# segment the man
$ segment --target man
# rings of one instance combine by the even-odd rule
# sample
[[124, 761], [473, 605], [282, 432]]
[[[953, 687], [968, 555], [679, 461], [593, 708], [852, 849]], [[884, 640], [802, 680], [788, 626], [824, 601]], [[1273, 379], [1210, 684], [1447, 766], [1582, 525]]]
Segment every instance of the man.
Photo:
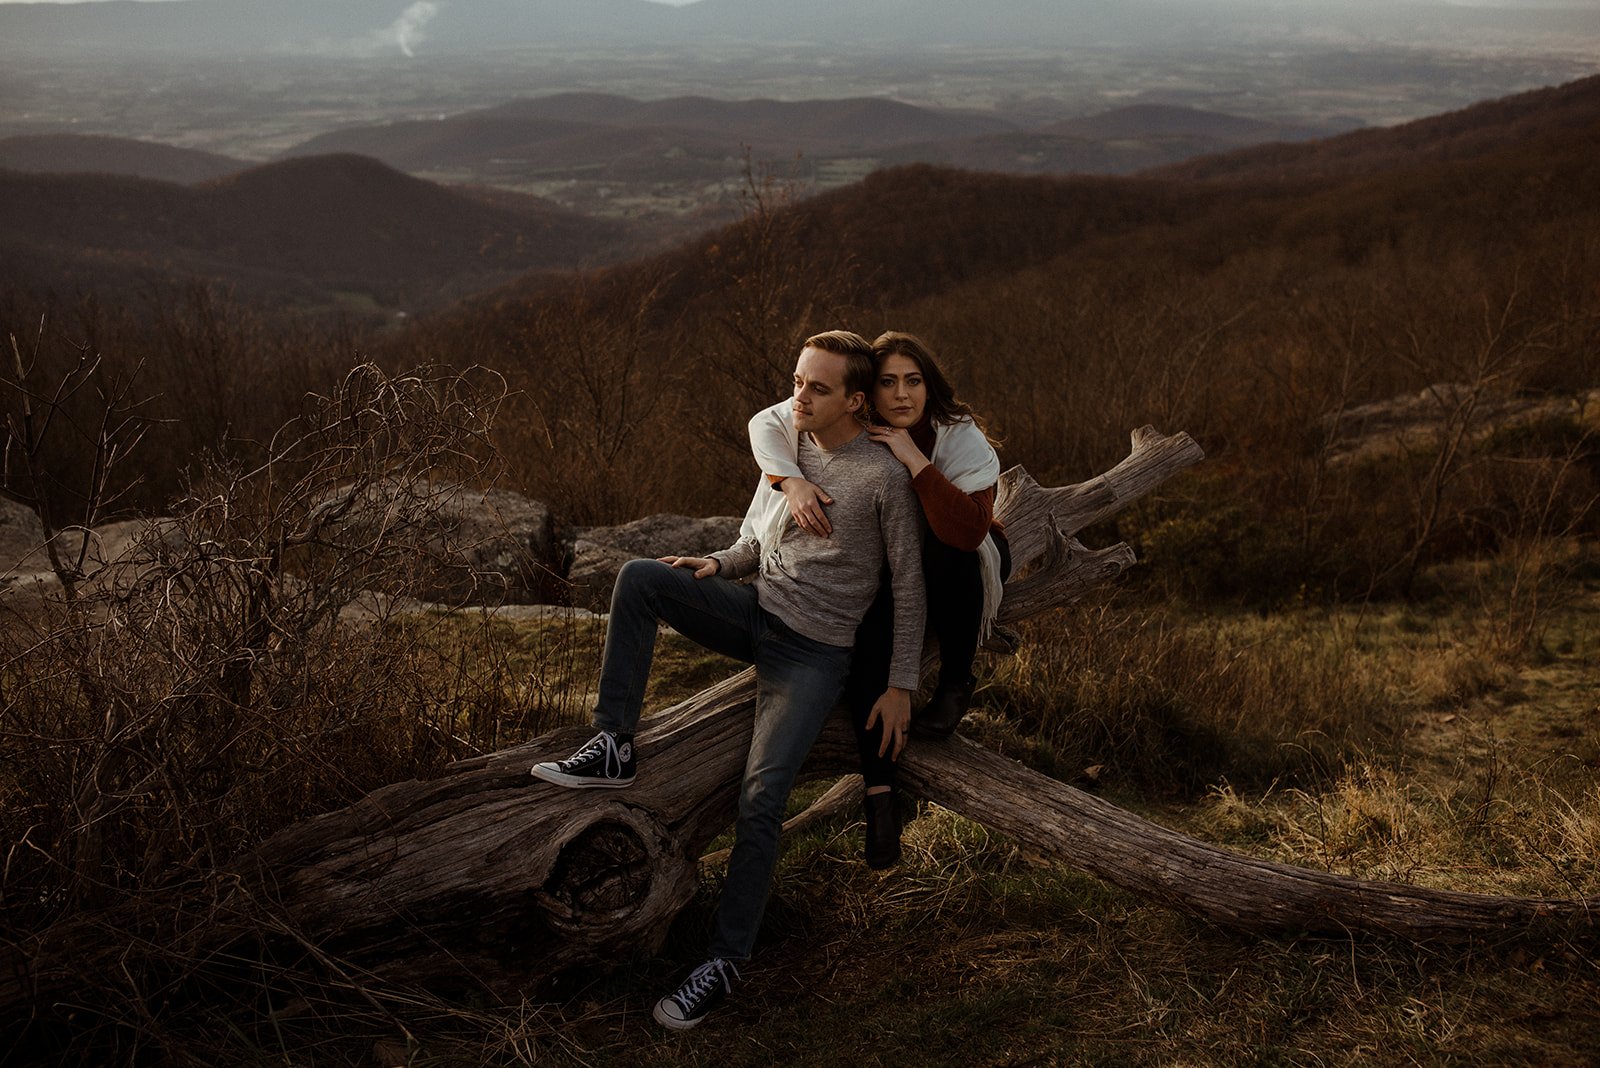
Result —
[[[613, 594], [595, 720], [600, 732], [567, 760], [535, 765], [532, 775], [569, 788], [626, 788], [636, 775], [633, 735], [640, 713], [659, 621], [713, 650], [756, 665], [758, 686], [753, 733], [741, 790], [736, 835], [707, 961], [655, 1006], [654, 1019], [673, 1030], [693, 1027], [727, 995], [738, 967], [752, 952], [776, 863], [784, 809], [797, 774], [843, 688], [856, 628], [876, 594], [885, 558], [891, 569], [895, 616], [890, 684], [875, 709], [898, 748], [903, 742], [919, 672], [925, 605], [921, 566], [921, 514], [905, 465], [866, 435], [861, 418], [873, 377], [872, 349], [864, 339], [846, 331], [829, 331], [806, 340], [794, 373], [793, 403], [800, 470], [837, 502], [830, 507], [831, 535], [807, 534], [790, 523], [783, 496], [763, 476], [736, 544], [704, 558], [682, 557], [630, 561], [620, 572]], [[754, 575], [748, 586], [733, 581]]]

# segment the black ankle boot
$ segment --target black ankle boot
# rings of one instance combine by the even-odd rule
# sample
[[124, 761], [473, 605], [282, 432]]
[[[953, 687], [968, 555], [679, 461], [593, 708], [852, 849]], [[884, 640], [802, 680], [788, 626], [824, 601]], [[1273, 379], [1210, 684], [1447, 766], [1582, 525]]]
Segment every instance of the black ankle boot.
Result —
[[942, 682], [937, 686], [927, 706], [913, 716], [912, 733], [916, 736], [933, 739], [949, 738], [955, 731], [971, 704], [974, 688], [974, 681], [963, 684], [950, 684]]
[[900, 833], [901, 829], [894, 791], [865, 795], [865, 859], [870, 869], [879, 870], [891, 867], [897, 863], [901, 855]]

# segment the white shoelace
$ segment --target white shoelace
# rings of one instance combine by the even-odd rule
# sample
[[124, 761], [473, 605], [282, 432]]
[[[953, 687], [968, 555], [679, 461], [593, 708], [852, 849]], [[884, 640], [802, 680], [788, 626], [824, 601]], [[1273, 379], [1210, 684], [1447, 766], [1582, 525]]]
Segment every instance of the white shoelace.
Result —
[[560, 763], [559, 767], [564, 773], [587, 762], [594, 756], [603, 752], [604, 756], [603, 774], [609, 778], [620, 778], [623, 772], [623, 757], [618, 745], [617, 738], [608, 732], [602, 731], [591, 739], [570, 758]]
[[672, 998], [686, 1013], [692, 1010], [693, 1006], [710, 994], [719, 979], [731, 992], [732, 980], [738, 977], [738, 972], [732, 963], [722, 958], [713, 958], [692, 972]]

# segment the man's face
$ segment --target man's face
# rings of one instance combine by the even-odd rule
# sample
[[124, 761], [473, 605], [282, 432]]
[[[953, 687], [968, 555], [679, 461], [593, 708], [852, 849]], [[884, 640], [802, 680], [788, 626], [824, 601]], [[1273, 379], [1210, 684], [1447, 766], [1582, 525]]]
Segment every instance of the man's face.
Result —
[[793, 378], [793, 410], [796, 429], [801, 432], [824, 433], [837, 426], [841, 420], [853, 419], [856, 412], [864, 402], [864, 394], [847, 392], [845, 385], [846, 356], [810, 347], [801, 350]]

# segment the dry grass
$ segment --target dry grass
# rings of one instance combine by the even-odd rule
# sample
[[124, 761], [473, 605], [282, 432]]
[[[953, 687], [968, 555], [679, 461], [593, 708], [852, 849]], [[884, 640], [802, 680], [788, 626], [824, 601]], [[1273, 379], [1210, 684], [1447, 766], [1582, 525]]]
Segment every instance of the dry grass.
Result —
[[1128, 778], [1148, 788], [1195, 790], [1225, 773], [1231, 778], [1262, 782], [1325, 773], [1353, 743], [1383, 737], [1393, 721], [1395, 663], [1385, 657], [1369, 655], [1358, 640], [1358, 616], [1310, 610], [1261, 618], [1251, 615], [1216, 618], [1153, 609], [1149, 604], [1112, 599], [1090, 607], [1066, 610], [1026, 625], [1019, 655], [1000, 664], [980, 699], [1023, 734], [1053, 747], [1059, 772], [1100, 765], [1103, 776]]
[[[339, 1063], [549, 1065], [841, 1063], [897, 1065], [1593, 1064], [1600, 1052], [1600, 961], [1594, 941], [1417, 946], [1377, 938], [1296, 940], [1235, 935], [1192, 922], [1079, 874], [1036, 862], [1009, 840], [952, 813], [925, 804], [907, 830], [905, 863], [881, 876], [860, 864], [860, 825], [849, 818], [811, 830], [788, 846], [757, 956], [729, 1005], [692, 1034], [666, 1035], [648, 1020], [649, 1005], [700, 957], [721, 873], [708, 869], [701, 895], [678, 920], [663, 954], [574, 982], [561, 1002], [476, 1006], [426, 1002], [398, 1014], [411, 1036], [370, 1012], [346, 1016], [340, 1037], [314, 1018], [274, 1034], [257, 1023], [220, 1040], [238, 1063]], [[1590, 588], [1549, 624], [1552, 640], [1537, 657], [1482, 666], [1473, 612], [1428, 613], [1418, 607], [1202, 617], [1150, 606], [1139, 624], [1128, 605], [1085, 609], [1080, 618], [1107, 621], [1106, 631], [1039, 630], [1024, 648], [1024, 661], [1063, 687], [1075, 671], [1101, 676], [1082, 688], [1118, 711], [1084, 730], [1134, 732], [1102, 772], [1102, 789], [1144, 813], [1228, 846], [1314, 867], [1467, 890], [1564, 896], [1600, 893], [1595, 846], [1600, 837], [1600, 713], [1594, 712], [1597, 599]], [[1253, 752], [1275, 754], [1280, 779], [1254, 786], [1222, 776], [1202, 792], [1151, 790], [1134, 759], [1172, 755], [1147, 721], [1151, 712], [1201, 717], [1212, 730], [1254, 732]], [[1062, 765], [1084, 706], [1064, 701], [1043, 711], [1024, 705], [1016, 666], [1000, 664], [986, 696], [985, 730], [1039, 766]], [[1309, 685], [1341, 671], [1350, 678], [1332, 694], [1295, 705], [1249, 696], [1255, 687]], [[666, 665], [687, 692], [715, 663], [668, 639]], [[1306, 732], [1329, 739], [1314, 765], [1302, 757]], [[1183, 691], [1190, 700], [1177, 708], [1150, 698]], [[1328, 728], [1360, 709], [1364, 714], [1336, 735]], [[1053, 740], [1029, 739], [1026, 724], [1043, 727]]]
[[[474, 610], [337, 624], [339, 598], [388, 559], [383, 545], [360, 547], [340, 579], [301, 565], [276, 601], [251, 594], [280, 541], [326, 497], [308, 489], [283, 524], [238, 519], [258, 503], [241, 483], [194, 514], [186, 552], [105, 612], [18, 620], [3, 633], [0, 791], [8, 843], [2, 904], [8, 948], [20, 952], [63, 931], [126, 947], [119, 974], [86, 976], [78, 1016], [45, 1047], [60, 1062], [423, 1064], [830, 1063], [1453, 1063], [1480, 1058], [1575, 1065], [1600, 1057], [1593, 943], [1421, 948], [1372, 939], [1351, 943], [1250, 939], [1199, 926], [1072, 872], [1038, 864], [1009, 841], [953, 814], [926, 808], [907, 832], [907, 862], [883, 878], [860, 865], [859, 827], [845, 819], [806, 832], [783, 863], [759, 957], [733, 1006], [694, 1036], [662, 1036], [647, 1020], [648, 1005], [702, 952], [718, 881], [713, 870], [659, 957], [568, 980], [555, 1002], [479, 1003], [424, 990], [384, 989], [297, 962], [192, 958], [151, 890], [201, 880], [279, 826], [351, 800], [376, 786], [585, 718], [594, 687], [603, 631], [587, 619], [511, 623]], [[1568, 896], [1598, 891], [1600, 724], [1594, 707], [1600, 578], [1589, 544], [1533, 537], [1507, 542], [1494, 558], [1421, 572], [1432, 599], [1345, 607], [1292, 602], [1260, 613], [1171, 602], [1150, 586], [1028, 623], [1018, 655], [991, 667], [971, 733], [1049, 773], [1099, 789], [1121, 805], [1234, 848], [1323, 869], [1462, 889]], [[670, 634], [662, 643], [647, 700], [662, 706], [726, 675], [733, 666]], [[186, 599], [168, 595], [175, 575], [197, 584]], [[216, 543], [236, 547], [225, 561], [203, 556]]]
[[[954, 814], [926, 805], [906, 832], [906, 862], [882, 876], [860, 864], [860, 825], [849, 819], [818, 827], [791, 844], [781, 869], [759, 953], [729, 1006], [691, 1035], [665, 1035], [648, 1020], [649, 1006], [702, 952], [721, 873], [708, 869], [702, 893], [677, 921], [664, 954], [569, 982], [560, 1001], [474, 1004], [421, 992], [368, 1004], [347, 987], [220, 1003], [184, 1019], [156, 1017], [146, 1038], [174, 1063], [412, 1065], [798, 1064], [1315, 1064], [1592, 1063], [1600, 1054], [1600, 972], [1592, 943], [1420, 947], [1391, 942], [1247, 938], [1200, 925], [1073, 872], [1037, 863], [1008, 840]], [[1125, 805], [1231, 847], [1321, 868], [1463, 889], [1560, 895], [1600, 892], [1595, 859], [1600, 833], [1594, 654], [1600, 605], [1589, 590], [1551, 621], [1541, 655], [1479, 667], [1471, 613], [1429, 615], [1417, 607], [1195, 617], [1186, 610], [1110, 602], [1069, 615], [1074, 627], [1036, 627], [1017, 662], [998, 665], [984, 695], [986, 730], [1044, 768], [1105, 757], [1100, 786]], [[584, 620], [508, 624], [470, 615], [391, 622], [389, 628], [480, 687], [462, 691], [455, 722], [494, 718], [482, 695], [499, 686], [518, 700], [591, 685], [599, 628]], [[1203, 729], [1258, 758], [1253, 778], [1222, 773], [1195, 790], [1206, 764], [1190, 759], [1182, 773], [1151, 774], [1140, 762], [1175, 759], [1175, 739]], [[663, 640], [655, 700], [688, 694], [727, 666], [671, 634]], [[555, 721], [580, 713], [554, 702], [545, 709]], [[1338, 680], [1331, 693], [1282, 696]], [[523, 728], [503, 725], [497, 745]]]

